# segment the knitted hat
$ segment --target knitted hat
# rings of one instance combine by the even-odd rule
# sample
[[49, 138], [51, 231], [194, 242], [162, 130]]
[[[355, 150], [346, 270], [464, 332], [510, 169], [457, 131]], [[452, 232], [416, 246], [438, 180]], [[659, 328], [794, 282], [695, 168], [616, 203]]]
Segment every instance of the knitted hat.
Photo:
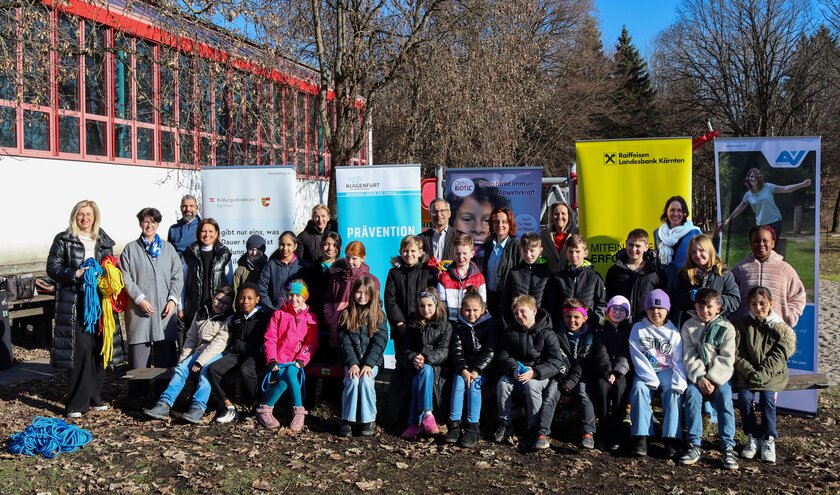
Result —
[[670, 299], [667, 293], [660, 289], [656, 289], [649, 293], [645, 300], [645, 308], [646, 310], [654, 308], [662, 308], [666, 310], [666, 311], [670, 311]]
[[291, 295], [296, 294], [302, 296], [304, 300], [308, 300], [309, 294], [308, 288], [305, 282], [299, 279], [297, 279], [289, 283], [286, 288], [286, 294]]
[[259, 249], [264, 252], [266, 248], [266, 241], [262, 236], [258, 235], [253, 235], [248, 238], [246, 245], [246, 250], [254, 249], [255, 248]]
[[629, 300], [625, 297], [620, 295], [616, 295], [610, 299], [607, 305], [607, 312], [614, 306], [618, 306], [624, 308], [627, 314], [630, 315], [631, 311]]

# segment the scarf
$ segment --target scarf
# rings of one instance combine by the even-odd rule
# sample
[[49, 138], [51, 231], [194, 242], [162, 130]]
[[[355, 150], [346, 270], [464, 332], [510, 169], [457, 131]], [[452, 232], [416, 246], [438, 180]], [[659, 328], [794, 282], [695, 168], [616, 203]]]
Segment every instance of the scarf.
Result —
[[565, 241], [568, 236], [567, 232], [555, 232], [553, 235], [553, 241], [558, 252], [562, 252]]
[[267, 261], [267, 257], [263, 254], [261, 254], [257, 257], [252, 259], [246, 255], [245, 264], [246, 268], [250, 271], [261, 271], [263, 267]]
[[711, 362], [711, 360], [707, 346], [709, 346], [713, 349], [719, 349], [721, 345], [726, 329], [726, 328], [722, 323], [723, 319], [722, 315], [719, 315], [705, 325], [705, 330], [702, 337], [702, 344], [700, 347], [700, 356], [704, 364], [708, 367]]
[[695, 228], [694, 224], [687, 218], [684, 224], [669, 229], [668, 223], [664, 221], [658, 230], [658, 234], [660, 242], [658, 249], [661, 262], [663, 266], [672, 262], [674, 253], [673, 249], [685, 235]]
[[141, 235], [140, 239], [141, 239], [146, 250], [149, 255], [153, 258], [157, 258], [160, 254], [162, 247], [162, 241], [158, 234], [155, 234], [154, 240], [150, 242], [146, 240], [146, 238]]

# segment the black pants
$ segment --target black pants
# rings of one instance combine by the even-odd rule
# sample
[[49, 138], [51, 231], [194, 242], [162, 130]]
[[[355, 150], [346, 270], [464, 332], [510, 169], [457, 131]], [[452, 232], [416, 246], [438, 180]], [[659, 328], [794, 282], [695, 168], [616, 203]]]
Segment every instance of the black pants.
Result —
[[216, 395], [219, 407], [223, 407], [224, 401], [229, 400], [222, 386], [223, 377], [229, 372], [236, 368], [243, 386], [243, 390], [255, 401], [262, 395], [259, 389], [260, 384], [258, 380], [258, 369], [256, 357], [233, 354], [226, 354], [208, 366], [207, 376], [212, 386], [213, 391]]
[[65, 407], [65, 413], [76, 412], [84, 413], [88, 411], [91, 405], [97, 405], [102, 403], [101, 391], [104, 381], [104, 371], [103, 358], [100, 354], [103, 343], [102, 336], [85, 332], [81, 325], [76, 324], [74, 339], [73, 366], [70, 372], [68, 396]]
[[603, 378], [596, 378], [591, 381], [591, 399], [593, 403], [601, 432], [607, 432], [614, 437], [619, 435], [626, 410], [626, 406], [628, 402], [627, 376], [617, 377], [613, 385], [611, 385]]

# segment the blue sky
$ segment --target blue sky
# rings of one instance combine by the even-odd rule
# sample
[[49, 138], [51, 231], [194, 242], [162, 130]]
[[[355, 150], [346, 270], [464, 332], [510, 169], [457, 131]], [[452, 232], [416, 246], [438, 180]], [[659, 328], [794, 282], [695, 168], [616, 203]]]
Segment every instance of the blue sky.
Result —
[[597, 15], [599, 19], [605, 51], [609, 54], [613, 49], [623, 25], [627, 26], [633, 42], [646, 59], [653, 49], [653, 40], [660, 31], [672, 23], [676, 18], [676, 7], [679, 0], [596, 0]]

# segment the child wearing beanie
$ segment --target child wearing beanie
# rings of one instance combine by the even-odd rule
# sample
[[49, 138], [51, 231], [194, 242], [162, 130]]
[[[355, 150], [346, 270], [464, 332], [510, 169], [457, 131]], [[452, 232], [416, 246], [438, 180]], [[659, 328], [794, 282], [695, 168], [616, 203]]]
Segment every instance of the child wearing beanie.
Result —
[[268, 259], [265, 253], [266, 249], [266, 242], [264, 238], [259, 235], [251, 235], [246, 242], [246, 252], [239, 258], [232, 282], [233, 284], [234, 293], [237, 293], [242, 284], [246, 282], [255, 283], [259, 283], [260, 272], [265, 265]]

